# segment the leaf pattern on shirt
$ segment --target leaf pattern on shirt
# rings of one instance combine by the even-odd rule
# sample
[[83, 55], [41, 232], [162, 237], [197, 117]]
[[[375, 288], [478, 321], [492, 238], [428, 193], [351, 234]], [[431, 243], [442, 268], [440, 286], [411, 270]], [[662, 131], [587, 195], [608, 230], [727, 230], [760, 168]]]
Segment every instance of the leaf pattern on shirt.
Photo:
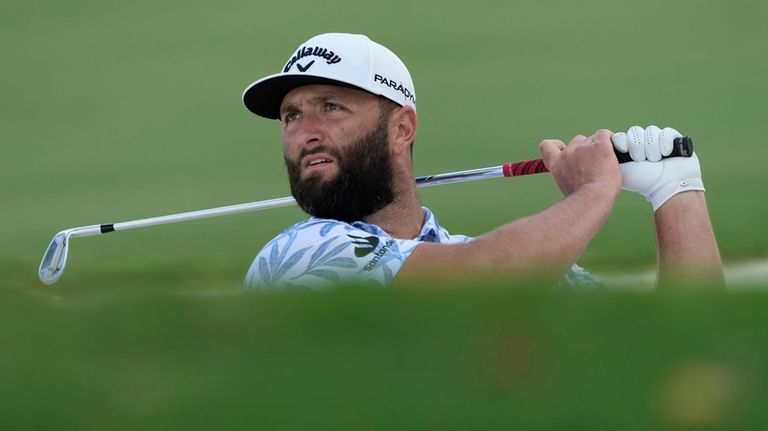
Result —
[[[328, 237], [333, 230], [340, 228], [345, 232], [357, 230], [349, 225], [323, 219], [311, 219], [303, 222], [297, 223], [284, 231], [266, 245], [264, 249], [257, 258], [258, 271], [254, 271], [247, 279], [247, 284], [256, 284], [267, 287], [288, 287], [296, 284], [300, 285], [316, 277], [327, 282], [338, 282], [344, 280], [343, 270], [356, 270], [359, 264], [355, 259], [339, 255], [352, 245], [344, 235], [336, 235]], [[314, 242], [294, 252], [290, 252], [303, 232], [314, 228], [316, 233], [308, 235], [317, 235], [321, 238], [326, 238], [318, 245]], [[309, 261], [298, 266], [297, 265], [310, 250]]]
[[311, 275], [319, 277], [329, 281], [339, 282], [341, 279], [339, 272], [328, 268], [357, 268], [357, 263], [354, 259], [347, 257], [335, 257], [353, 244], [344, 240], [327, 251], [331, 244], [343, 236], [335, 236], [326, 240], [312, 253], [306, 270], [291, 278], [292, 281], [303, 277], [307, 275]]
[[[268, 286], [273, 286], [290, 270], [298, 263], [311, 246], [307, 246], [288, 254], [298, 234], [299, 229], [286, 231], [270, 242], [269, 259], [263, 256], [258, 256], [258, 264], [262, 282]], [[287, 237], [286, 244], [280, 247], [280, 240]]]

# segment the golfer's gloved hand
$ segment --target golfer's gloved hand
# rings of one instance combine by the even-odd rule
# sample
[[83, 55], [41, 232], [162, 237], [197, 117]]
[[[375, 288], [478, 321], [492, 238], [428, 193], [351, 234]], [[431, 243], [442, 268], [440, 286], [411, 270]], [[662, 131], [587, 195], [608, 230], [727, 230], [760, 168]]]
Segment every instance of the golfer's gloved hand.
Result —
[[616, 133], [611, 137], [615, 149], [620, 152], [629, 152], [633, 162], [624, 163], [619, 165], [622, 176], [622, 189], [642, 194], [652, 205], [654, 212], [669, 199], [676, 194], [686, 191], [697, 190], [704, 191], [699, 162], [695, 152], [690, 158], [682, 157], [661, 158], [670, 154], [673, 149], [673, 139], [682, 136], [676, 129], [668, 128], [660, 129], [652, 125], [644, 129], [638, 126], [633, 126], [625, 133]]

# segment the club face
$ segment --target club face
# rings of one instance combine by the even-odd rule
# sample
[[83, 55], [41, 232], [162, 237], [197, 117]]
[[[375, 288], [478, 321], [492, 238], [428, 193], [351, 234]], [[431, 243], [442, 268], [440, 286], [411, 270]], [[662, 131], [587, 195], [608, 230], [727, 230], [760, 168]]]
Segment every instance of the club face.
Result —
[[56, 282], [62, 275], [65, 269], [68, 250], [70, 232], [63, 231], [56, 234], [49, 245], [41, 261], [39, 269], [39, 279], [45, 284], [51, 284]]

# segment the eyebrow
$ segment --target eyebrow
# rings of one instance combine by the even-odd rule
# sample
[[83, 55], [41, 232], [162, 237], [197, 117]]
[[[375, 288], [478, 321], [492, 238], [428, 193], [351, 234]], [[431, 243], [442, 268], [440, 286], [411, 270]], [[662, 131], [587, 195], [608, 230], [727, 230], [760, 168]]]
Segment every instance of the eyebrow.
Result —
[[[327, 91], [318, 95], [313, 96], [309, 99], [311, 103], [318, 104], [325, 103], [333, 99], [338, 98], [344, 98], [341, 94], [331, 91]], [[280, 108], [280, 114], [288, 112], [294, 112], [298, 110], [298, 106], [292, 103], [290, 103]]]

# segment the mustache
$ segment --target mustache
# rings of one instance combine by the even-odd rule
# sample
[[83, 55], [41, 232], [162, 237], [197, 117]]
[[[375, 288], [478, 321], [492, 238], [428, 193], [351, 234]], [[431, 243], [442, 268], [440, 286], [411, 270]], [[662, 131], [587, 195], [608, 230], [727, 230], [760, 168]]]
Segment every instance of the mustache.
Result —
[[323, 145], [317, 145], [319, 146], [314, 146], [310, 148], [305, 147], [301, 150], [299, 154], [298, 161], [302, 160], [306, 156], [319, 153], [325, 153], [329, 154], [338, 160], [340, 159], [340, 153], [337, 149], [328, 147]]

